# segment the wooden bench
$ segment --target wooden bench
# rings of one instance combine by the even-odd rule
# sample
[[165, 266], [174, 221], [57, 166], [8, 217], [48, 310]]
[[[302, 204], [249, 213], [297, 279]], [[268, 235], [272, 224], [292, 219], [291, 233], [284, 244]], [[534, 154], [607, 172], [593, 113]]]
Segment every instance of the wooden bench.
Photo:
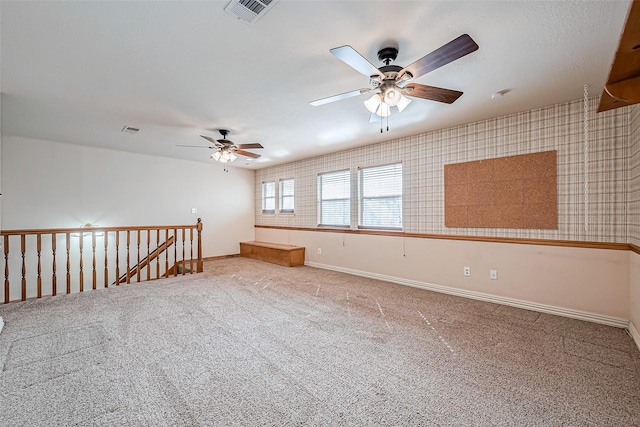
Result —
[[305, 248], [297, 246], [252, 241], [240, 242], [240, 256], [290, 267], [304, 265], [305, 253]]

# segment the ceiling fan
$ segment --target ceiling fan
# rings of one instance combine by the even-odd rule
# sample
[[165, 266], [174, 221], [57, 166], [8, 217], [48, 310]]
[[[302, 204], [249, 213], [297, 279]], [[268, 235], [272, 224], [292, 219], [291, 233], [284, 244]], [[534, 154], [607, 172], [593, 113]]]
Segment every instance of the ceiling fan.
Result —
[[218, 129], [223, 138], [216, 140], [209, 136], [201, 135], [201, 137], [212, 143], [214, 146], [190, 145], [176, 145], [181, 147], [200, 148], [206, 148], [216, 150], [210, 157], [222, 163], [232, 162], [237, 158], [236, 154], [256, 159], [262, 156], [245, 150], [246, 149], [258, 149], [264, 147], [258, 143], [236, 144], [226, 138], [230, 131], [225, 129]]
[[463, 92], [410, 82], [425, 74], [476, 51], [479, 47], [469, 35], [464, 34], [405, 67], [390, 64], [397, 58], [398, 51], [397, 47], [385, 47], [378, 52], [378, 59], [385, 64], [378, 69], [359, 53], [349, 45], [330, 49], [332, 54], [365, 76], [369, 77], [370, 87], [356, 90], [316, 100], [309, 102], [313, 107], [367, 93], [374, 92], [373, 96], [364, 103], [373, 116], [388, 117], [391, 113], [391, 107], [397, 107], [400, 112], [411, 102], [406, 96], [451, 104], [461, 96]]

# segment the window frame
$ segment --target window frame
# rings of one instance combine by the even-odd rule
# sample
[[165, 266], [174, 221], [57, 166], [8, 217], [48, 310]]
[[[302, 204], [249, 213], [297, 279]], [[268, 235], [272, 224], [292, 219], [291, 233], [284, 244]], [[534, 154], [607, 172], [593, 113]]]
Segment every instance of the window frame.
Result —
[[[404, 211], [403, 207], [404, 195], [404, 171], [403, 162], [398, 162], [390, 163], [367, 167], [358, 167], [358, 177], [357, 175], [358, 185], [358, 229], [384, 230], [391, 231], [402, 231], [404, 223]], [[365, 197], [364, 193], [366, 189], [365, 177], [364, 175], [365, 171], [375, 169], [384, 168], [391, 166], [399, 166], [400, 190], [400, 194], [369, 197]], [[365, 205], [367, 200], [399, 199], [399, 204], [395, 204], [400, 208], [400, 226], [393, 226], [389, 224], [363, 225], [366, 212]], [[387, 175], [393, 177], [393, 173]]]
[[[295, 178], [287, 178], [285, 179], [280, 179], [278, 186], [278, 212], [280, 213], [291, 214], [295, 213]], [[293, 207], [290, 209], [283, 209], [283, 202], [285, 198], [291, 198]], [[286, 194], [283, 188], [283, 184], [288, 181], [291, 181], [291, 194]]]
[[[262, 194], [261, 198], [262, 202], [262, 208], [261, 210], [262, 214], [275, 214], [276, 200], [276, 180], [272, 181], [263, 181], [261, 185], [262, 190]], [[265, 190], [266, 186], [270, 184], [274, 185], [273, 186], [273, 196], [267, 196]], [[273, 209], [265, 209], [267, 205], [267, 200], [273, 199]]]
[[[342, 169], [333, 171], [323, 172], [317, 174], [317, 189], [318, 227], [351, 228], [352, 200], [352, 178], [351, 169]], [[346, 174], [346, 177], [342, 181], [348, 185], [347, 198], [341, 198], [323, 199], [323, 182], [322, 180], [324, 176], [335, 175], [341, 174], [342, 173]], [[346, 205], [347, 211], [346, 216], [348, 220], [346, 224], [327, 224], [323, 223], [323, 203], [325, 200], [340, 201], [346, 201]]]

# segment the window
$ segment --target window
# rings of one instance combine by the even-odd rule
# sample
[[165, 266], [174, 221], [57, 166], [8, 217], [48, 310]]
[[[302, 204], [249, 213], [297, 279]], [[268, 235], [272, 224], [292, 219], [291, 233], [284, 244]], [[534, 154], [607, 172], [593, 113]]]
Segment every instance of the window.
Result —
[[275, 182], [262, 182], [262, 213], [275, 213]]
[[348, 170], [325, 173], [318, 175], [319, 221], [319, 225], [336, 226], [350, 226], [350, 171]]
[[290, 179], [280, 180], [279, 193], [279, 211], [286, 213], [294, 213], [294, 179], [292, 178]]
[[364, 228], [402, 229], [402, 163], [367, 168], [359, 169], [359, 226]]

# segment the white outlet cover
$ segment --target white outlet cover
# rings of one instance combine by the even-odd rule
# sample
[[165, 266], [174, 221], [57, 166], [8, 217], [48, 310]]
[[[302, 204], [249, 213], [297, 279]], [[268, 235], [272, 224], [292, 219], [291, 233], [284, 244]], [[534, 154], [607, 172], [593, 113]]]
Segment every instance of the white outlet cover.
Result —
[[463, 269], [463, 273], [465, 276], [469, 276], [471, 275], [470, 271], [470, 267], [464, 267]]
[[495, 280], [497, 280], [497, 270], [490, 270], [490, 279]]
[[318, 252], [317, 250], [318, 254], [321, 254], [322, 253], [321, 248], [318, 248]]

